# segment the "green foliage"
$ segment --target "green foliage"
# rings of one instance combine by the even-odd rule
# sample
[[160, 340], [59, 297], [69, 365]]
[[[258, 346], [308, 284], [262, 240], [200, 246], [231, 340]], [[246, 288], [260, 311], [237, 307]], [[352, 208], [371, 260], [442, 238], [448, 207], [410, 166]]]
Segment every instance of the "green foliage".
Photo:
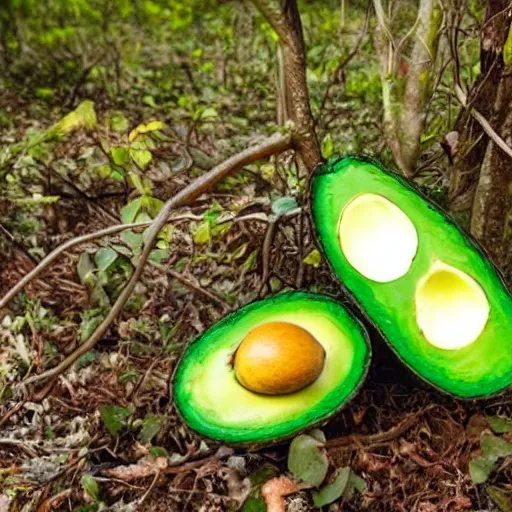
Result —
[[317, 249], [313, 249], [303, 260], [305, 264], [313, 266], [314, 268], [318, 268], [322, 262], [322, 258], [320, 253]]
[[162, 418], [158, 416], [154, 415], [148, 415], [144, 420], [141, 431], [139, 435], [139, 438], [142, 444], [149, 443], [159, 432], [162, 426]]
[[493, 435], [486, 434], [481, 437], [481, 443], [482, 455], [477, 457], [471, 461], [469, 467], [471, 479], [472, 479], [474, 483], [479, 484], [486, 482], [492, 472], [497, 468], [497, 464], [500, 458], [508, 457], [512, 455], [512, 443], [508, 442], [501, 438]]
[[112, 436], [117, 436], [128, 424], [128, 420], [132, 413], [132, 409], [129, 408], [111, 405], [100, 407], [100, 416], [105, 426]]
[[506, 433], [512, 431], [512, 421], [510, 418], [498, 416], [492, 417], [487, 417], [487, 420], [492, 430], [496, 433]]
[[320, 486], [326, 476], [329, 465], [327, 455], [323, 447], [321, 442], [308, 435], [299, 435], [291, 442], [288, 458], [288, 468], [292, 474], [309, 484], [316, 487]]
[[89, 497], [94, 501], [98, 501], [99, 491], [99, 487], [97, 482], [92, 476], [88, 474], [84, 474], [81, 479], [80, 482], [83, 488]]
[[291, 441], [288, 457], [288, 470], [296, 477], [316, 488], [312, 492], [312, 498], [315, 506], [319, 508], [332, 503], [342, 497], [347, 500], [351, 498], [355, 491], [363, 492], [366, 487], [365, 481], [359, 477], [348, 467], [337, 468], [326, 483], [325, 480], [329, 467], [329, 462], [324, 445], [326, 440], [322, 431], [317, 428], [305, 434], [298, 436]]

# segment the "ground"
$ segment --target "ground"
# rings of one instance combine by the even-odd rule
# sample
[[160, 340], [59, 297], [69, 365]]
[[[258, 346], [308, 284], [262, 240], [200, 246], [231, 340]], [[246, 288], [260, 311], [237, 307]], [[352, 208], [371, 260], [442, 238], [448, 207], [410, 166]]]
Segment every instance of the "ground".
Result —
[[[53, 367], [81, 344], [104, 317], [136, 264], [142, 242], [141, 228], [91, 241], [69, 248], [0, 312], [0, 510], [140, 510], [185, 511], [265, 510], [259, 489], [266, 480], [287, 473], [288, 444], [250, 452], [204, 442], [186, 428], [173, 407], [171, 376], [185, 345], [225, 314], [249, 302], [284, 289], [310, 289], [346, 300], [314, 245], [307, 210], [307, 175], [290, 152], [250, 165], [192, 203], [177, 210], [158, 244], [128, 305], [99, 344], [59, 377], [26, 387], [22, 379]], [[127, 52], [116, 75], [108, 75], [116, 66], [105, 63], [79, 82], [60, 77], [56, 85], [42, 66], [36, 70], [20, 59], [0, 90], [2, 198], [0, 202], [0, 295], [4, 294], [54, 248], [75, 237], [119, 223], [151, 219], [166, 200], [219, 161], [275, 130], [273, 39], [260, 19], [224, 5], [219, 20], [210, 12], [206, 42], [201, 42], [202, 24], [192, 24], [186, 39], [171, 42], [160, 36], [155, 19], [150, 35], [142, 30], [119, 46]], [[374, 357], [368, 380], [351, 404], [324, 428], [330, 473], [347, 466], [365, 481], [365, 488], [331, 506], [330, 510], [403, 511], [512, 510], [510, 497], [512, 474], [506, 441], [510, 441], [511, 394], [477, 402], [458, 402], [431, 389], [402, 366], [373, 330]], [[337, 151], [368, 152], [391, 164], [380, 126], [379, 79], [370, 41], [363, 43], [362, 54], [347, 69], [336, 70], [341, 55], [332, 35], [339, 27], [326, 10], [310, 8], [304, 15], [313, 109], [325, 157]], [[447, 162], [439, 144], [426, 144], [417, 182], [442, 204], [445, 196]], [[470, 475], [470, 463], [481, 454], [480, 440], [485, 432], [500, 434], [499, 463], [487, 468], [491, 475], [478, 485]], [[430, 129], [440, 133], [451, 121], [451, 106], [446, 110], [446, 93], [441, 90], [433, 99]], [[358, 35], [365, 8], [357, 8], [350, 15], [343, 50], [347, 55]], [[288, 512], [314, 510], [311, 490], [305, 489], [287, 498]], [[81, 104], [72, 129], [50, 128]], [[136, 40], [143, 41], [137, 53], [126, 50]], [[227, 18], [232, 32], [221, 32]], [[329, 98], [324, 99], [327, 84], [332, 82]], [[49, 136], [32, 144], [41, 133]]]

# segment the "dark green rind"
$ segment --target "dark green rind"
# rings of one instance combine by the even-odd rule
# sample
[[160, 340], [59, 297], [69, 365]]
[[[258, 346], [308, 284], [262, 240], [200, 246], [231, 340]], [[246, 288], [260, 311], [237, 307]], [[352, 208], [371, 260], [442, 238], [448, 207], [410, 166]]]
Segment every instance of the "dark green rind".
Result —
[[[225, 317], [211, 327], [189, 345], [180, 359], [173, 376], [173, 390], [174, 400], [178, 414], [187, 425], [202, 437], [210, 441], [223, 443], [252, 450], [266, 446], [279, 444], [307, 430], [324, 425], [333, 417], [338, 414], [357, 393], [364, 382], [367, 375], [371, 359], [371, 347], [368, 334], [360, 321], [356, 318], [342, 305], [330, 297], [304, 291], [284, 292], [272, 297], [251, 303]], [[211, 341], [219, 330], [225, 330], [245, 316], [265, 306], [287, 307], [293, 308], [294, 301], [306, 300], [311, 304], [323, 304], [340, 324], [347, 323], [354, 329], [358, 342], [362, 342], [358, 361], [351, 371], [355, 378], [355, 383], [348, 392], [343, 389], [343, 381], [325, 400], [329, 400], [331, 406], [306, 410], [296, 421], [245, 430], [232, 429], [209, 424], [207, 418], [201, 417], [201, 412], [191, 409], [189, 398], [183, 389], [189, 362], [198, 356], [197, 351]]]
[[[405, 179], [382, 166], [378, 161], [368, 157], [356, 155], [347, 155], [334, 158], [314, 171], [310, 184], [311, 212], [316, 240], [334, 275], [360, 312], [377, 330], [403, 363], [422, 379], [439, 390], [457, 398], [470, 399], [485, 398], [502, 393], [512, 386], [512, 298], [501, 275], [476, 240], [457, 225], [450, 216]], [[389, 283], [377, 283], [364, 278], [345, 259], [338, 242], [338, 222], [342, 209], [353, 198], [362, 193], [373, 193], [381, 195], [393, 202], [411, 219], [417, 230], [419, 239], [418, 252], [407, 275]], [[415, 322], [413, 294], [403, 298], [403, 283], [412, 280], [416, 282], [427, 272], [430, 263], [440, 255], [443, 262], [465, 272], [479, 282], [486, 294], [491, 307], [490, 316], [484, 331], [477, 341], [459, 350], [449, 351], [437, 349], [425, 341]], [[431, 216], [438, 220], [439, 230], [456, 238], [465, 249], [463, 256], [457, 250], [449, 254], [438, 237], [426, 244], [422, 223]], [[391, 309], [374, 297], [383, 296], [383, 290], [388, 302], [409, 310], [402, 325], [394, 321]], [[366, 167], [364, 171], [359, 170], [355, 187], [350, 189], [349, 183], [344, 183], [343, 174], [350, 171], [349, 166]], [[411, 332], [424, 341], [416, 352], [409, 351], [407, 345]], [[326, 210], [332, 206], [326, 228], [323, 222]], [[371, 171], [373, 178], [369, 187], [365, 175]], [[340, 178], [337, 189], [332, 182], [332, 176]], [[492, 345], [491, 340], [499, 340], [499, 346]], [[489, 288], [494, 292], [489, 297]], [[409, 200], [414, 206], [406, 205]]]

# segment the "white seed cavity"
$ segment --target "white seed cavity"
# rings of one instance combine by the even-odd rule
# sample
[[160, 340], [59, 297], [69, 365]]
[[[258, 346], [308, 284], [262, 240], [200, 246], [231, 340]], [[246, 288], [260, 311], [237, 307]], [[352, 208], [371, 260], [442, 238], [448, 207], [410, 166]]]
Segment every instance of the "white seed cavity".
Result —
[[403, 276], [409, 271], [418, 248], [418, 236], [414, 225], [405, 213], [393, 203], [381, 195], [368, 193], [357, 196], [346, 205], [340, 217], [338, 233], [340, 245], [343, 253], [348, 261], [360, 274], [371, 280], [383, 283], [393, 281]]
[[427, 274], [418, 283], [415, 296], [417, 324], [428, 342], [441, 349], [448, 350], [460, 349], [476, 341], [484, 329], [489, 316], [490, 308], [487, 298], [481, 286], [471, 277], [465, 273], [453, 267], [437, 261], [433, 265]]

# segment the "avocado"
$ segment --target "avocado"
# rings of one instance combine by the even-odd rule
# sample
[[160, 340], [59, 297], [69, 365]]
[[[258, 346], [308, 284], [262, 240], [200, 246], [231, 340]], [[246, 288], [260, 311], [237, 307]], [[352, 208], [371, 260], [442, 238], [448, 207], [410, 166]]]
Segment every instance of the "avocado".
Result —
[[299, 291], [285, 293], [252, 303], [230, 314], [215, 324], [188, 346], [178, 364], [173, 377], [174, 402], [180, 415], [193, 430], [208, 438], [232, 444], [257, 447], [282, 441], [306, 429], [323, 423], [342, 408], [355, 393], [364, 380], [370, 360], [370, 349], [367, 334], [361, 324], [340, 304], [330, 297]]
[[512, 299], [499, 273], [474, 239], [455, 224], [454, 220], [424, 196], [403, 178], [383, 168], [376, 160], [350, 155], [336, 158], [317, 168], [312, 178], [310, 191], [311, 211], [316, 237], [333, 272], [370, 322], [374, 325], [402, 361], [422, 378], [442, 391], [460, 398], [485, 397], [506, 389], [512, 382]]

